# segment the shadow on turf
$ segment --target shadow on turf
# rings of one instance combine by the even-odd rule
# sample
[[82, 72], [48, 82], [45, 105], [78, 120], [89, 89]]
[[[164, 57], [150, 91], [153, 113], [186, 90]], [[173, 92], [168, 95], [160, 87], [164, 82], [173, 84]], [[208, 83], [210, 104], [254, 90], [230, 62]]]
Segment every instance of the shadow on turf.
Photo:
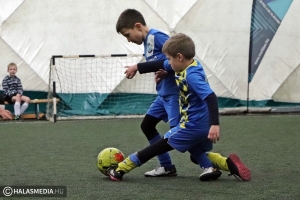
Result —
[[247, 183], [252, 181], [249, 181], [246, 182], [236, 178], [233, 176], [228, 176], [227, 174], [223, 174], [219, 179], [211, 181], [205, 182], [200, 181], [198, 177], [196, 176], [190, 176], [162, 177], [147, 177], [135, 175], [129, 176], [131, 175], [124, 176], [122, 181], [113, 181], [107, 176], [102, 175], [104, 174], [100, 174], [91, 178], [94, 180], [99, 181], [120, 182], [133, 183], [142, 184], [146, 182], [147, 180], [147, 184], [151, 182], [156, 182], [163, 183], [163, 182], [172, 180], [173, 183], [179, 182], [178, 183], [186, 182], [190, 181], [192, 183], [198, 182], [205, 183], [215, 183], [213, 182], [220, 183], [234, 182], [239, 183]]

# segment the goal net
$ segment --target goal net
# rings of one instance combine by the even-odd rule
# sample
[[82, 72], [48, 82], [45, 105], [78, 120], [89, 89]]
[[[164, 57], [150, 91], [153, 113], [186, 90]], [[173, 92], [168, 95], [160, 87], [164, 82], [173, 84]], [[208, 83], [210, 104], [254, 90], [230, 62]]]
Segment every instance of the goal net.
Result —
[[156, 97], [155, 83], [153, 73], [145, 74], [141, 75], [137, 72], [136, 76], [132, 79], [127, 79], [124, 73], [127, 65], [132, 65], [144, 61], [143, 55], [81, 55], [79, 56], [54, 56], [51, 58], [50, 71], [48, 99], [58, 98], [57, 103], [49, 102], [47, 106], [47, 119], [50, 120], [72, 119], [105, 118], [127, 117], [140, 116], [145, 114], [151, 103]]

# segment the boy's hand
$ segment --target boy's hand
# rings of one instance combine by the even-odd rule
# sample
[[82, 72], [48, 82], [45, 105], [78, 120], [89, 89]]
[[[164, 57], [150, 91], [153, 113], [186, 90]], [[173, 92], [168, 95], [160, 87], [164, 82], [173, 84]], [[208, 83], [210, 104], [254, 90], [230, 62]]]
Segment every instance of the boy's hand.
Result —
[[135, 76], [138, 69], [137, 66], [137, 64], [129, 66], [125, 66], [125, 68], [127, 68], [125, 72], [123, 73], [126, 74], [126, 78], [131, 79]]
[[1, 108], [0, 111], [0, 115], [3, 119], [12, 120], [12, 115], [10, 111], [6, 110]]
[[220, 129], [219, 125], [212, 125], [210, 128], [208, 135], [208, 139], [210, 139], [213, 143], [217, 143], [215, 142], [219, 141], [220, 133]]
[[160, 71], [155, 72], [155, 82], [157, 83], [162, 79], [168, 76], [168, 72], [162, 69], [158, 70]]

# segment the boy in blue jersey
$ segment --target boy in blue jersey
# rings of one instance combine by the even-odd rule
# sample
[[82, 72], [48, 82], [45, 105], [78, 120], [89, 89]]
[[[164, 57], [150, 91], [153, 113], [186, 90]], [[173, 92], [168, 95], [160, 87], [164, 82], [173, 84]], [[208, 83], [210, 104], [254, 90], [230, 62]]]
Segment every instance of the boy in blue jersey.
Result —
[[[174, 71], [167, 73], [163, 73], [165, 77], [157, 81], [157, 88], [158, 96], [152, 104], [145, 116], [141, 124], [141, 128], [148, 140], [151, 145], [162, 138], [156, 129], [156, 125], [162, 120], [170, 123], [170, 128], [177, 126], [180, 120], [179, 105], [178, 101], [179, 97], [179, 92], [175, 80]], [[165, 60], [166, 58], [162, 51], [163, 44], [170, 37], [158, 30], [148, 28], [141, 13], [133, 9], [126, 9], [120, 16], [116, 25], [117, 32], [120, 33], [127, 38], [128, 42], [132, 42], [139, 45], [144, 44], [144, 54], [147, 61]], [[249, 180], [250, 178], [248, 168], [244, 165], [236, 154], [232, 154], [227, 158], [222, 156], [218, 153], [208, 152], [207, 155], [211, 162], [221, 170], [229, 171], [231, 174], [239, 176], [243, 180]], [[169, 154], [166, 152], [158, 156], [160, 166], [151, 171], [144, 173], [146, 177], [173, 176], [177, 176], [176, 168], [172, 163]], [[128, 68], [125, 73], [127, 78], [132, 79], [137, 71], [137, 64], [132, 66], [127, 66]], [[191, 155], [191, 160], [196, 164], [198, 164], [196, 160]], [[151, 71], [156, 72], [156, 69]], [[161, 68], [160, 71], [164, 71]]]
[[[169, 122], [171, 128], [176, 126], [180, 120], [178, 98], [178, 89], [175, 82], [174, 73], [168, 73], [161, 81], [157, 82], [156, 88], [158, 96], [152, 103], [145, 116], [141, 124], [141, 128], [151, 145], [162, 138], [155, 127], [162, 119], [165, 122]], [[126, 37], [128, 41], [139, 45], [144, 44], [144, 53], [146, 61], [166, 60], [166, 58], [162, 51], [163, 45], [169, 36], [158, 30], [148, 28], [144, 19], [141, 13], [134, 9], [127, 9], [121, 13], [116, 25], [116, 31]], [[145, 173], [145, 177], [171, 176], [175, 176], [177, 175], [175, 166], [172, 164], [170, 155], [166, 152], [158, 156], [160, 166], [150, 171]]]
[[[111, 179], [117, 181], [122, 179], [123, 175], [138, 166], [140, 166], [155, 156], [166, 152], [175, 149], [181, 152], [189, 152], [193, 158], [203, 170], [199, 177], [201, 181], [215, 180], [222, 174], [207, 157], [206, 152], [212, 151], [212, 144], [219, 140], [219, 120], [217, 98], [207, 82], [203, 68], [199, 62], [194, 59], [195, 53], [195, 45], [191, 38], [183, 34], [177, 34], [169, 39], [163, 46], [163, 50], [170, 64], [164, 61], [149, 62], [145, 65], [137, 67], [140, 73], [154, 72], [163, 69], [171, 72], [175, 72], [175, 77], [180, 93], [179, 97], [181, 118], [176, 127], [170, 129], [161, 139], [140, 151], [132, 154], [122, 162], [115, 168], [110, 168], [107, 173]], [[240, 172], [244, 178], [250, 180], [250, 172], [247, 168], [243, 168]], [[227, 164], [229, 168], [230, 163]]]

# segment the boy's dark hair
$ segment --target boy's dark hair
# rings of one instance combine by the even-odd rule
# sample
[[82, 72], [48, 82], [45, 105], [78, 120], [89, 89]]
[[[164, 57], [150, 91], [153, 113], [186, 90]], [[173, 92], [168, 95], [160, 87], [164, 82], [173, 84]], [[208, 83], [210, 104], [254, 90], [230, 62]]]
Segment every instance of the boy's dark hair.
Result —
[[182, 54], [186, 59], [192, 59], [195, 55], [195, 45], [192, 39], [188, 36], [182, 33], [178, 33], [178, 34], [171, 36], [164, 44], [162, 49], [163, 53], [169, 54], [170, 56], [175, 57], [176, 57], [178, 53]]
[[127, 9], [121, 13], [116, 24], [116, 29], [117, 33], [120, 33], [124, 28], [129, 29], [133, 29], [135, 24], [137, 23], [141, 23], [142, 25], [146, 26], [146, 23], [142, 14], [138, 11], [134, 9]]

